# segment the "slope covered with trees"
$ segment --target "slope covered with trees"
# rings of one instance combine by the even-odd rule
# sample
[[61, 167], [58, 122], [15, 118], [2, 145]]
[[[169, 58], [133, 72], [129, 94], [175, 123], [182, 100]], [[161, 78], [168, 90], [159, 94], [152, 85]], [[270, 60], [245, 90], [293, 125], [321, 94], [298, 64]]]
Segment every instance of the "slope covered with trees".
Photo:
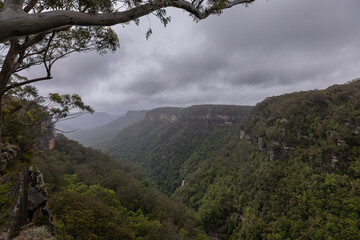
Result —
[[223, 239], [360, 239], [360, 183], [359, 179], [360, 139], [360, 80], [355, 80], [346, 84], [332, 86], [327, 89], [293, 93], [266, 99], [255, 106], [246, 120], [239, 121], [239, 125], [210, 124], [202, 118], [202, 109], [196, 109], [197, 114], [178, 117], [177, 109], [158, 109], [149, 112], [145, 121], [140, 122], [133, 128], [126, 129], [113, 139], [114, 143], [102, 147], [122, 161], [135, 163], [143, 167], [145, 172], [159, 185], [161, 190], [181, 199], [196, 212], [207, 233]]
[[[208, 232], [216, 232], [225, 239], [359, 239], [360, 235], [359, 219], [360, 209], [359, 161], [360, 157], [360, 100], [359, 95], [360, 81], [356, 80], [347, 84], [333, 86], [325, 90], [293, 93], [266, 99], [255, 106], [248, 120], [244, 122], [241, 139], [231, 141], [216, 154], [206, 160], [201, 168], [189, 178], [188, 184], [176, 191], [175, 195], [181, 196], [185, 202], [196, 210]], [[205, 193], [194, 199], [194, 194], [198, 193], [197, 189], [206, 189]]]
[[85, 146], [88, 146], [96, 148], [99, 143], [111, 140], [115, 135], [125, 128], [139, 121], [144, 119], [147, 111], [128, 111], [125, 115], [114, 120], [104, 125], [97, 127], [89, 129], [77, 131], [65, 135], [71, 139], [78, 141]]
[[83, 147], [61, 135], [56, 138], [54, 150], [37, 154], [33, 161], [42, 171], [50, 193], [49, 205], [54, 216], [54, 222], [57, 228], [56, 232], [58, 238], [73, 239], [185, 239], [191, 238], [196, 239], [202, 239], [206, 237], [197, 226], [197, 222], [191, 211], [180, 201], [171, 200], [159, 192], [147, 181], [143, 178], [141, 173], [130, 167], [123, 166], [98, 151]]
[[[3, 118], [6, 144], [2, 152], [3, 159], [0, 163], [0, 239], [11, 239], [17, 236], [24, 226], [28, 224], [51, 226], [56, 225], [56, 237], [62, 239], [207, 239], [205, 235], [199, 226], [199, 222], [191, 211], [180, 201], [172, 200], [157, 191], [153, 184], [144, 178], [142, 172], [132, 167], [122, 165], [98, 151], [85, 147], [60, 135], [54, 138], [51, 119], [64, 118], [74, 106], [83, 109], [91, 109], [82, 103], [81, 99], [76, 96], [52, 94], [49, 101], [39, 96], [34, 88], [24, 87], [5, 97], [6, 103]], [[33, 228], [35, 232], [31, 232], [31, 225], [21, 234], [36, 234], [30, 239], [38, 239], [40, 232], [36, 233], [39, 228]], [[49, 235], [44, 227], [42, 234]], [[38, 172], [39, 168], [43, 173]]]
[[[43, 173], [49, 194], [49, 205], [53, 214], [58, 238], [73, 239], [205, 239], [209, 238], [228, 239], [360, 239], [360, 121], [360, 79], [345, 84], [332, 86], [327, 89], [293, 93], [265, 99], [254, 107], [211, 105], [195, 106], [187, 108], [160, 108], [147, 112], [145, 119], [123, 130], [110, 141], [100, 146], [121, 161], [116, 161], [97, 150], [86, 148], [60, 135], [55, 142], [55, 148], [50, 151], [39, 151], [34, 155], [34, 146], [37, 141], [37, 129], [27, 125], [12, 124], [10, 116], [17, 116], [17, 122], [30, 122], [42, 116], [44, 110], [37, 112], [39, 105], [31, 105], [30, 114], [18, 115], [17, 100], [10, 98], [5, 117], [8, 142], [19, 146], [21, 153], [15, 162], [0, 172], [1, 181], [7, 183], [0, 186], [0, 227], [7, 226], [9, 219], [7, 210], [11, 204], [9, 193], [11, 182], [5, 181], [16, 175], [16, 171], [34, 162]], [[170, 197], [158, 192], [157, 186]], [[29, 106], [25, 100], [21, 105]], [[130, 163], [141, 167], [133, 167]]]
[[109, 141], [100, 144], [100, 148], [122, 162], [136, 164], [145, 168], [148, 176], [158, 185], [161, 191], [170, 194], [180, 186], [188, 173], [194, 171], [194, 166], [196, 167], [201, 156], [205, 155], [209, 155], [215, 151], [228, 141], [233, 136], [237, 134], [240, 122], [246, 117], [251, 108], [246, 106], [203, 105], [186, 108], [160, 108], [149, 111], [146, 115], [146, 119], [137, 123], [130, 127], [125, 129]]

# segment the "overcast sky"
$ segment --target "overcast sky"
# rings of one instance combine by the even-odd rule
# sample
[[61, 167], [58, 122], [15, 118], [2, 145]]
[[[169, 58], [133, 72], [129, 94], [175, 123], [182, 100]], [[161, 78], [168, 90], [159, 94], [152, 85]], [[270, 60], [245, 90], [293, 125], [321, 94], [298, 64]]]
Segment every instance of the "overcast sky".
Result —
[[[104, 111], [115, 114], [137, 109], [150, 109], [162, 106], [188, 106], [196, 104], [228, 104], [253, 105], [267, 97], [297, 91], [313, 89], [322, 89], [334, 84], [341, 84], [356, 78], [360, 77], [360, 0], [257, 0], [250, 7], [238, 6], [225, 11], [221, 16], [212, 16], [196, 24], [186, 13], [171, 8], [168, 12], [172, 17], [172, 22], [164, 29], [155, 17], [143, 17], [139, 26], [132, 24], [125, 27], [118, 26], [114, 28], [119, 35], [121, 46], [116, 53], [103, 56], [92, 53], [73, 55], [54, 66], [53, 80], [36, 84], [43, 95], [49, 92], [76, 93], [81, 95], [86, 103], [94, 107], [96, 111]], [[150, 26], [154, 32], [149, 40], [145, 40], [145, 33]], [[35, 70], [28, 73], [33, 76], [40, 74]]]

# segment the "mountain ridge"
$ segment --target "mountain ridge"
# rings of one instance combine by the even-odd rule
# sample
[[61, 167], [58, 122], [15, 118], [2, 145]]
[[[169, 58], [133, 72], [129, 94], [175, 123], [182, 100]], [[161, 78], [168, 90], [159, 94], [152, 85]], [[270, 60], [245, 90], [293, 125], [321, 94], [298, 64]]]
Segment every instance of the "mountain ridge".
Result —
[[[186, 110], [179, 108], [163, 108], [151, 110], [147, 115], [146, 119], [124, 130], [105, 145], [99, 146], [105, 151], [121, 161], [141, 166], [162, 191], [176, 198], [180, 198], [190, 207], [195, 210], [206, 231], [215, 235], [222, 239], [305, 239], [312, 235], [314, 239], [334, 238], [339, 239], [358, 239], [352, 236], [360, 236], [358, 221], [360, 214], [360, 196], [359, 192], [360, 162], [360, 79], [345, 84], [332, 86], [326, 89], [298, 92], [268, 98], [251, 108], [241, 121], [231, 125], [222, 125], [229, 118], [227, 112], [207, 116], [208, 108], [191, 107]], [[218, 126], [216, 115], [222, 116], [222, 121]]]
[[145, 114], [148, 110], [129, 110], [125, 115], [109, 122], [107, 124], [99, 126], [95, 128], [88, 129], [67, 134], [67, 138], [68, 137], [74, 140], [78, 141], [85, 146], [89, 146], [97, 148], [97, 144], [111, 139], [119, 132], [123, 129], [145, 118]]
[[[97, 145], [100, 149], [121, 161], [134, 164], [134, 163], [151, 170], [150, 176], [158, 185], [162, 191], [169, 194], [181, 185], [180, 169], [194, 151], [199, 148], [205, 143], [210, 144], [210, 139], [214, 139], [213, 149], [217, 149], [220, 145], [218, 141], [225, 143], [230, 138], [238, 134], [240, 124], [250, 112], [251, 106], [221, 105], [197, 105], [186, 108], [160, 108], [154, 109], [148, 112], [145, 119], [123, 130], [109, 141], [103, 142]], [[223, 115], [232, 116], [228, 118], [224, 118], [218, 117]], [[207, 116], [209, 111], [213, 113]], [[219, 137], [218, 134], [225, 134]], [[170, 181], [163, 181], [167, 179]]]
[[72, 119], [68, 119], [64, 121], [62, 121], [56, 124], [58, 129], [65, 132], [69, 132], [73, 131], [89, 129], [97, 127], [108, 123], [114, 120], [120, 116], [116, 115], [113, 115], [106, 112], [95, 112], [92, 114], [84, 114], [78, 117]]

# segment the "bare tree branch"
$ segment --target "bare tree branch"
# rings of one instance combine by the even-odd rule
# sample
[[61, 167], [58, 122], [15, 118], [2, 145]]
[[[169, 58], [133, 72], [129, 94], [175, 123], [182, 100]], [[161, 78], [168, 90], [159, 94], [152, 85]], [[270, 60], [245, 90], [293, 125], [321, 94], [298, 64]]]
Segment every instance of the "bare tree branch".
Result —
[[31, 1], [24, 9], [24, 10], [27, 14], [30, 10], [34, 8], [34, 7], [38, 1], [39, 0], [31, 0]]
[[45, 80], [49, 80], [53, 78], [50, 76], [45, 76], [47, 77], [35, 78], [37, 79], [28, 80], [21, 82], [15, 83], [10, 85], [5, 88], [5, 92], [11, 89], [22, 86], [28, 84], [36, 82]]
[[54, 30], [50, 38], [49, 39], [47, 46], [44, 53], [43, 59], [43, 63], [47, 72], [47, 77], [51, 78], [51, 67], [50, 63], [48, 66], [47, 62], [47, 58], [46, 57], [50, 47], [52, 41], [55, 35], [55, 31]]
[[55, 127], [52, 128], [57, 132], [62, 133], [72, 133], [80, 130], [80, 128], [74, 130], [64, 131], [66, 130], [61, 130]]

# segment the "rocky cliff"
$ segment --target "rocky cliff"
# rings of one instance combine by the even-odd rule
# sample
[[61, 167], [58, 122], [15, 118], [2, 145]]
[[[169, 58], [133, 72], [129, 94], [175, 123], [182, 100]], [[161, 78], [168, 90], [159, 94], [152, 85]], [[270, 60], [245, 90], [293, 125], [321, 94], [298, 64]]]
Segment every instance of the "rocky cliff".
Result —
[[[11, 239], [15, 237], [26, 228], [26, 232], [31, 232], [33, 227], [42, 225], [46, 225], [50, 235], [55, 233], [55, 228], [52, 222], [52, 215], [47, 205], [47, 199], [48, 195], [45, 189], [44, 181], [41, 172], [33, 167], [31, 161], [33, 150], [48, 151], [54, 147], [54, 135], [51, 120], [47, 120], [39, 124], [33, 126], [29, 131], [29, 135], [18, 134], [17, 139], [28, 139], [29, 141], [21, 141], [16, 145], [7, 143], [3, 145], [1, 153], [0, 170], [0, 239]], [[11, 141], [15, 142], [12, 138]], [[31, 137], [34, 139], [29, 139]]]
[[221, 105], [198, 105], [185, 108], [175, 108], [171, 107], [159, 108], [149, 111], [146, 115], [146, 119], [152, 121], [157, 120], [162, 121], [179, 122], [194, 121], [192, 122], [202, 121], [205, 123], [220, 126], [230, 126], [242, 119], [244, 115], [248, 114], [251, 108], [250, 106]]
[[8, 186], [7, 191], [3, 196], [6, 196], [6, 200], [1, 207], [2, 207], [2, 217], [9, 220], [4, 222], [0, 234], [0, 239], [11, 239], [17, 236], [22, 230], [30, 231], [31, 226], [47, 225], [48, 232], [51, 234], [55, 234], [55, 227], [52, 221], [52, 215], [47, 205], [47, 197], [48, 195], [45, 189], [44, 181], [41, 173], [39, 170], [35, 170], [33, 166], [27, 166], [19, 160], [19, 155], [18, 148], [14, 145], [6, 145], [3, 149], [1, 167], [1, 181], [4, 186]]
[[270, 161], [279, 160], [287, 160], [289, 157], [304, 151], [314, 155], [313, 158], [318, 158], [323, 172], [328, 173], [347, 170], [351, 162], [355, 161], [357, 152], [353, 149], [359, 148], [360, 132], [360, 112], [359, 108], [360, 98], [358, 93], [360, 89], [360, 80], [355, 80], [343, 85], [335, 85], [323, 90], [318, 90], [288, 94], [276, 97], [271, 97], [256, 105], [253, 110], [243, 130], [240, 131], [240, 138], [247, 143], [257, 145], [261, 151], [268, 153]]

